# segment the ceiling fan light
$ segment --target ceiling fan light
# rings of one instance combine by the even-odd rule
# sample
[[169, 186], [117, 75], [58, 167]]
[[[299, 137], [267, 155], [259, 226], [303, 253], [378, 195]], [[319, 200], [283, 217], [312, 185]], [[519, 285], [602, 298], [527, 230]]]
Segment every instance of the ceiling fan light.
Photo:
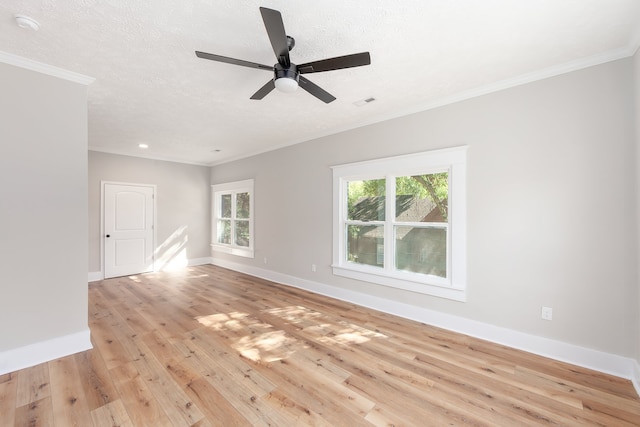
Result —
[[275, 80], [275, 87], [280, 91], [288, 93], [295, 92], [298, 87], [298, 82], [292, 78], [283, 77]]

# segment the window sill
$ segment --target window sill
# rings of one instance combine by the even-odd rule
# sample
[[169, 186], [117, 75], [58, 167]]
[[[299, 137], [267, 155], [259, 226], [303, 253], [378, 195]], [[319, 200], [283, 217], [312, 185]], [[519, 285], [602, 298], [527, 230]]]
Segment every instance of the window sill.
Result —
[[227, 246], [228, 245], [211, 244], [212, 251], [223, 253], [244, 257], [249, 258], [254, 258], [254, 250], [251, 248], [246, 248]]
[[439, 297], [462, 302], [466, 302], [466, 293], [465, 289], [429, 283], [424, 280], [422, 276], [415, 275], [418, 280], [409, 280], [395, 276], [384, 274], [384, 272], [376, 273], [372, 273], [368, 271], [362, 271], [337, 265], [332, 265], [334, 275], [335, 275], [377, 284], [390, 287], [418, 293]]

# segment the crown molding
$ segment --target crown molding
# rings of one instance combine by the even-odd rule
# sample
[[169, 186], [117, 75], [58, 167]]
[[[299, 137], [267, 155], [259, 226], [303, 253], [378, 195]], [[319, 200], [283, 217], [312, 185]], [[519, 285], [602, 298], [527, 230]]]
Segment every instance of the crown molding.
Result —
[[344, 129], [338, 129], [335, 133], [402, 117], [434, 109], [511, 88], [562, 75], [633, 56], [637, 48], [636, 43], [632, 43], [625, 47], [560, 64], [492, 83], [468, 90], [462, 91], [449, 96], [418, 104], [404, 109], [400, 109], [390, 114], [385, 114], [370, 118], [365, 122], [361, 122]]
[[84, 75], [67, 70], [29, 59], [12, 54], [0, 51], [0, 63], [4, 63], [44, 74], [81, 84], [88, 85], [94, 82], [95, 78]]
[[192, 162], [184, 160], [178, 160], [167, 157], [151, 155], [128, 153], [122, 150], [99, 147], [88, 146], [88, 151], [90, 151], [108, 154], [137, 158], [149, 160], [163, 161], [167, 162], [199, 166], [204, 166], [209, 167], [212, 166], [208, 163]]

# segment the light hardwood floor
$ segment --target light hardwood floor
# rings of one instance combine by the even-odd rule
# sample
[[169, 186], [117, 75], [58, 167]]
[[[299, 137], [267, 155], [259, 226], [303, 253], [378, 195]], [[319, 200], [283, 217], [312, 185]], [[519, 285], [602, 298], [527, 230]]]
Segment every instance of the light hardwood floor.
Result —
[[239, 426], [250, 425], [295, 426], [300, 425], [343, 426], [379, 425], [396, 426], [488, 425], [509, 426], [544, 425], [640, 426], [640, 401], [629, 381], [544, 358], [212, 266], [200, 266], [173, 273], [155, 273], [94, 282], [89, 285], [89, 321], [94, 349], [0, 377], [0, 426]]

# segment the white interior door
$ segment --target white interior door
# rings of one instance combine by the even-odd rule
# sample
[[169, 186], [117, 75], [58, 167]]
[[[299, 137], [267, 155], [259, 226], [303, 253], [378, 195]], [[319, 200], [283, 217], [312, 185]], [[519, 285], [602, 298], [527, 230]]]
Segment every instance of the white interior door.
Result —
[[104, 183], [103, 190], [104, 203], [103, 207], [104, 277], [109, 278], [152, 271], [154, 264], [154, 186], [131, 185], [123, 184]]

